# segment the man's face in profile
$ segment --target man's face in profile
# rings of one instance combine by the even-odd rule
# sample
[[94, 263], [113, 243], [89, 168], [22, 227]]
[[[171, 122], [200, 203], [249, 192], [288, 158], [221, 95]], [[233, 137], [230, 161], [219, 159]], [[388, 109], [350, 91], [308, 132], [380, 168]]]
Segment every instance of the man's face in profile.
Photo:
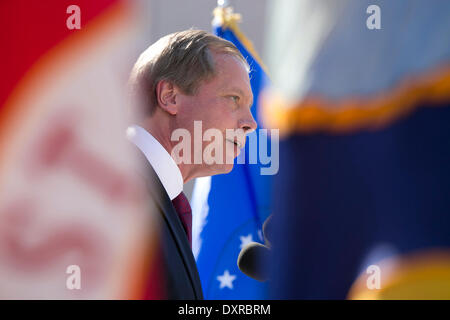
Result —
[[[211, 174], [227, 173], [232, 170], [234, 158], [238, 156], [245, 143], [245, 135], [256, 129], [257, 125], [251, 113], [250, 108], [253, 103], [253, 96], [247, 70], [243, 63], [237, 58], [228, 54], [213, 54], [216, 68], [216, 76], [211, 80], [201, 83], [196, 93], [192, 96], [180, 94], [180, 108], [177, 121], [178, 127], [188, 129], [194, 138], [194, 121], [202, 121], [202, 131], [212, 128], [218, 129], [222, 134], [221, 142], [223, 158], [220, 164], [205, 164], [204, 158], [200, 155], [205, 171]], [[237, 130], [237, 138], [227, 139], [226, 129]], [[199, 149], [202, 153], [210, 142], [206, 140]], [[192, 139], [192, 154], [196, 150], [193, 144], [195, 139]]]

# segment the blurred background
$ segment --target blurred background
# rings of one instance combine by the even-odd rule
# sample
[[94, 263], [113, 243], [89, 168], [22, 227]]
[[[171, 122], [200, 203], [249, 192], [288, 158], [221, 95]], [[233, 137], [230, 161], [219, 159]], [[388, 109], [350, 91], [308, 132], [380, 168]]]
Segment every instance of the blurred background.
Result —
[[[173, 32], [187, 29], [192, 27], [204, 30], [211, 30], [212, 12], [217, 5], [217, 1], [213, 0], [205, 0], [183, 1], [171, 0], [167, 1], [159, 0], [151, 0], [142, 2], [147, 8], [148, 18], [147, 22], [148, 38], [149, 44], [154, 42], [162, 36]], [[242, 15], [242, 20], [241, 27], [245, 32], [248, 37], [253, 43], [258, 52], [262, 52], [264, 44], [264, 37], [267, 26], [266, 22], [267, 0], [236, 0], [228, 2], [233, 6], [234, 11]]]

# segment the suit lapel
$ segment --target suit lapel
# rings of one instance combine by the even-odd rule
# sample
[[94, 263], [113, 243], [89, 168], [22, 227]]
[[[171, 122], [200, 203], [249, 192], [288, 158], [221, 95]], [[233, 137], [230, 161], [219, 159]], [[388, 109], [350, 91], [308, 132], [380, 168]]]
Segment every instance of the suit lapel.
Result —
[[201, 284], [195, 260], [190, 247], [186, 233], [169, 197], [156, 173], [143, 154], [139, 151], [141, 162], [145, 163], [146, 169], [146, 180], [149, 190], [160, 209], [176, 243], [192, 285], [197, 299], [203, 299]]

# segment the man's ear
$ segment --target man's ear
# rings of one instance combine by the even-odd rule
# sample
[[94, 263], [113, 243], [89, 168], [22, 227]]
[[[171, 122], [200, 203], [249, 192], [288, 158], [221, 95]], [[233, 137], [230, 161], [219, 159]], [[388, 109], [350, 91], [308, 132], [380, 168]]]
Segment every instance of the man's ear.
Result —
[[177, 115], [179, 105], [176, 103], [179, 101], [178, 92], [178, 88], [169, 81], [165, 80], [162, 80], [157, 83], [155, 92], [158, 105], [160, 107], [165, 111], [172, 115]]

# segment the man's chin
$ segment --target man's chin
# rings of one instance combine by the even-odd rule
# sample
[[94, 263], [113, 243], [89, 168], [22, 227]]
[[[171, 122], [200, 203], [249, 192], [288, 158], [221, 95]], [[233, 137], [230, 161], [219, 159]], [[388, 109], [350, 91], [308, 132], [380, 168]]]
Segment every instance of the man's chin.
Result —
[[196, 178], [200, 177], [204, 177], [217, 175], [222, 174], [227, 174], [231, 172], [233, 168], [234, 164], [233, 163], [229, 164], [218, 164], [214, 163], [214, 164], [203, 166], [201, 170], [197, 170], [197, 172], [195, 176]]
[[213, 175], [220, 174], [226, 174], [231, 172], [233, 168], [234, 164], [232, 163], [230, 164], [221, 164], [219, 165], [215, 164], [213, 170], [214, 171]]

